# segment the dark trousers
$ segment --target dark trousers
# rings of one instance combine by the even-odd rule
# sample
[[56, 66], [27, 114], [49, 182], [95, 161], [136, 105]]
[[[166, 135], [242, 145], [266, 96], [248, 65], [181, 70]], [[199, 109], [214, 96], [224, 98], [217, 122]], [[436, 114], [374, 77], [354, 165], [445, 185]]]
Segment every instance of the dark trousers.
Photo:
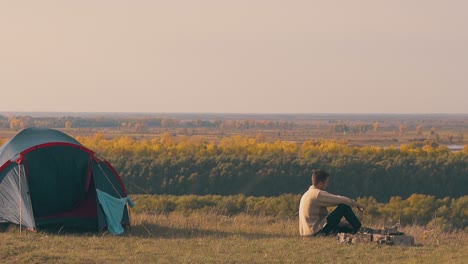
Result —
[[[354, 213], [349, 205], [341, 204], [327, 216], [327, 222], [323, 229], [315, 235], [330, 235], [340, 233], [356, 233], [359, 229], [361, 227], [361, 223]], [[342, 224], [341, 220], [344, 216], [348, 223]]]

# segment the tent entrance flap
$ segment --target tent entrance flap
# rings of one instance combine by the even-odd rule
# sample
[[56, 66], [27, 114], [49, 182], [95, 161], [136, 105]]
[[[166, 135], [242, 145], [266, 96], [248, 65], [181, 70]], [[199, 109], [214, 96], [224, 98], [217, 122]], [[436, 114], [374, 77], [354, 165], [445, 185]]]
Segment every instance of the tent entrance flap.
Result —
[[57, 221], [61, 218], [71, 217], [76, 218], [95, 218], [97, 227], [97, 207], [95, 189], [88, 186], [90, 171], [90, 154], [77, 148], [66, 146], [50, 146], [52, 147], [41, 148], [27, 153], [23, 160], [26, 166], [32, 205], [34, 212], [34, 217], [41, 220], [52, 220]]
[[[115, 173], [107, 162], [95, 159], [92, 166], [93, 172], [93, 178], [96, 188], [114, 197], [119, 198], [126, 197], [127, 195], [125, 190]], [[106, 222], [106, 215], [101, 205], [98, 208], [98, 224], [100, 229], [104, 228], [108, 225]], [[130, 220], [127, 208], [125, 207], [122, 218], [122, 224], [126, 225], [130, 225]]]
[[121, 234], [125, 231], [122, 226], [122, 221], [124, 214], [125, 207], [127, 203], [132, 207], [134, 206], [133, 201], [128, 197], [120, 198], [116, 198], [108, 194], [97, 189], [97, 195], [99, 203], [103, 210], [106, 217], [106, 220], [109, 232], [113, 234]]
[[35, 222], [30, 198], [28, 185], [26, 180], [25, 171], [25, 166], [12, 163], [0, 173], [0, 204], [4, 206], [0, 206], [0, 223], [8, 223], [8, 222], [20, 225], [32, 230], [35, 230]]

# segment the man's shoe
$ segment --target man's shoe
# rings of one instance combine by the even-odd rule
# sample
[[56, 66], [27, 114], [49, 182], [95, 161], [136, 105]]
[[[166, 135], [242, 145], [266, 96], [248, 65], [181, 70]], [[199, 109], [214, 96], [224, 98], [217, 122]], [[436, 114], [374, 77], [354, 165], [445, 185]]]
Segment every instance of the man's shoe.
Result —
[[368, 227], [361, 227], [358, 232], [365, 234], [374, 234], [376, 230], [373, 229]]

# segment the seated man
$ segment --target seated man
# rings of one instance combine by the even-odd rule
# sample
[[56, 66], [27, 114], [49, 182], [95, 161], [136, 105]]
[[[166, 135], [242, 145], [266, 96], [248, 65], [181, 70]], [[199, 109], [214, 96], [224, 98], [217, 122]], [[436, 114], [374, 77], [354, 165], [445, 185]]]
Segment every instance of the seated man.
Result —
[[[330, 175], [324, 170], [315, 170], [312, 176], [312, 185], [307, 192], [305, 192], [300, 201], [299, 212], [299, 231], [301, 236], [324, 235], [336, 234], [341, 232], [348, 233], [355, 233], [359, 231], [361, 227], [361, 223], [352, 210], [350, 206], [355, 206], [361, 211], [365, 210], [363, 205], [347, 197], [331, 194], [326, 191], [329, 183], [329, 179]], [[327, 207], [338, 206], [328, 215]], [[348, 221], [341, 221], [343, 217]]]

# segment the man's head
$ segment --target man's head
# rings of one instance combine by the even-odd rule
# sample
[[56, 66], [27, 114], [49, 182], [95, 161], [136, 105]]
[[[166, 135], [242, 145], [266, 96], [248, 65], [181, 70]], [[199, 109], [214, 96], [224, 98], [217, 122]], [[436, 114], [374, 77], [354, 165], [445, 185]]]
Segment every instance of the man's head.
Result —
[[330, 176], [328, 172], [318, 169], [320, 170], [315, 170], [312, 175], [312, 184], [317, 188], [321, 190], [325, 190], [328, 188], [329, 180], [329, 176]]

